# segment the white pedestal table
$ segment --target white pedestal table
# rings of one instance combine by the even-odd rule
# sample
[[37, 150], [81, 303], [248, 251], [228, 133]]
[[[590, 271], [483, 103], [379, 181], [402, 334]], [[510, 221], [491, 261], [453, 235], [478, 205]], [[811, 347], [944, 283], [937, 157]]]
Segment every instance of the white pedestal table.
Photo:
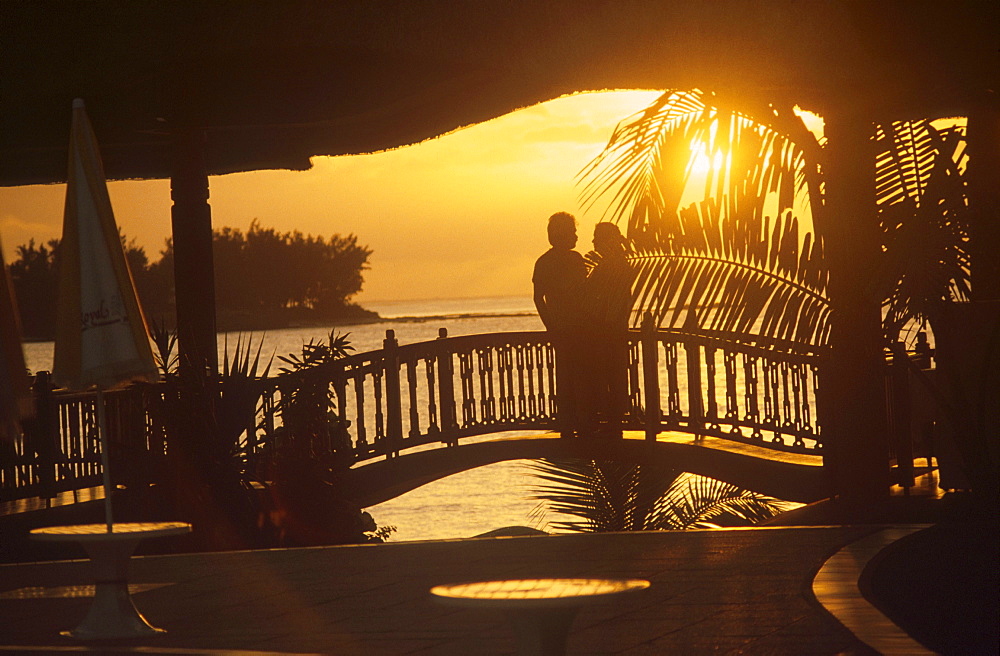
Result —
[[109, 533], [106, 524], [92, 524], [48, 527], [33, 529], [30, 533], [31, 539], [54, 542], [78, 542], [85, 548], [93, 564], [95, 576], [95, 595], [90, 609], [83, 621], [74, 629], [62, 634], [81, 640], [101, 640], [135, 638], [160, 634], [166, 631], [151, 626], [135, 607], [128, 589], [128, 565], [136, 546], [144, 539], [181, 535], [191, 530], [191, 524], [179, 522], [147, 522], [143, 523], [115, 523]]
[[646, 590], [650, 585], [649, 581], [638, 579], [533, 579], [488, 581], [435, 586], [430, 592], [439, 603], [460, 607], [498, 609], [506, 613], [511, 622], [518, 641], [519, 655], [554, 656], [565, 654], [569, 628], [579, 608], [585, 605], [605, 602], [611, 598]]

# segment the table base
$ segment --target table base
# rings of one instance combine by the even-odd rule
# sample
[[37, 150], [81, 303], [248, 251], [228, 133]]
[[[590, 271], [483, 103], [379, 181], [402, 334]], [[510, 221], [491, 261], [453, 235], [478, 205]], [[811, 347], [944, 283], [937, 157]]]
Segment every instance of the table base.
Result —
[[84, 620], [74, 630], [61, 632], [61, 635], [79, 640], [105, 640], [147, 637], [166, 633], [166, 631], [152, 626], [137, 610], [130, 595], [127, 582], [98, 583], [95, 587], [95, 595], [91, 606]]
[[513, 629], [517, 642], [517, 654], [521, 656], [564, 656], [566, 652], [569, 630], [572, 623], [578, 612], [578, 608], [565, 608], [559, 609], [548, 608], [539, 610], [525, 611], [507, 610], [505, 613]]
[[133, 553], [142, 539], [184, 534], [191, 530], [191, 525], [180, 522], [150, 522], [146, 523], [122, 523], [113, 525], [114, 530], [108, 531], [106, 525], [92, 524], [38, 528], [31, 531], [31, 538], [44, 541], [77, 542], [82, 545], [90, 557], [95, 578], [95, 595], [86, 617], [75, 629], [60, 634], [81, 641], [96, 640], [113, 640], [143, 638], [163, 634], [164, 630], [151, 626], [138, 611], [133, 603], [128, 586], [129, 563]]

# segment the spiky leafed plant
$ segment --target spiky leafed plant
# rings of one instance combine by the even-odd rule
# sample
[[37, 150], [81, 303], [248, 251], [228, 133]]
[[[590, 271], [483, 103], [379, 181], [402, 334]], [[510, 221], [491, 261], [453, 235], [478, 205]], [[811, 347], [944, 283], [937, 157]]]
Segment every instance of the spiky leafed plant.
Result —
[[539, 519], [548, 512], [575, 518], [550, 521], [547, 525], [559, 532], [613, 532], [749, 525], [772, 517], [796, 505], [740, 488], [718, 480], [684, 473], [664, 466], [608, 461], [562, 459], [537, 461], [527, 466], [530, 472], [545, 482], [535, 487], [530, 498], [541, 502], [532, 514]]
[[[689, 309], [695, 309], [699, 328], [744, 331], [754, 326], [762, 335], [824, 345], [828, 335], [827, 271], [823, 258], [822, 227], [839, 218], [829, 216], [823, 197], [824, 147], [788, 104], [728, 104], [716, 94], [697, 91], [668, 91], [643, 111], [619, 125], [605, 150], [581, 172], [584, 202], [591, 206], [603, 199], [613, 220], [626, 222], [633, 249], [630, 259], [634, 273], [633, 300], [638, 308], [650, 310], [659, 325], [673, 327], [691, 322]], [[965, 196], [962, 164], [964, 135], [957, 127], [938, 128], [929, 121], [910, 121], [873, 128], [873, 164], [877, 169], [875, 196], [886, 239], [877, 279], [886, 309], [885, 336], [894, 341], [902, 324], [929, 318], [935, 300], [966, 295], [968, 287], [964, 221]], [[707, 163], [703, 190], [696, 194], [691, 185], [698, 162]], [[810, 217], [820, 236], [799, 235], [798, 214]]]
[[276, 430], [264, 455], [264, 479], [269, 486], [271, 507], [267, 519], [280, 545], [297, 546], [382, 541], [396, 529], [390, 526], [378, 527], [371, 516], [353, 503], [344, 485], [343, 473], [354, 461], [348, 421], [337, 413], [337, 401], [333, 383], [342, 373], [342, 360], [354, 349], [347, 335], [331, 331], [326, 340], [310, 341], [302, 346], [301, 353], [278, 357], [283, 365], [275, 382], [279, 395], [274, 411], [281, 421], [281, 427]]
[[254, 349], [252, 337], [239, 337], [231, 355], [227, 340], [222, 374], [211, 375], [195, 367], [177, 366], [178, 358], [173, 355], [176, 337], [158, 325], [152, 333], [158, 349], [158, 363], [164, 375], [163, 383], [143, 385], [151, 424], [151, 439], [165, 442], [166, 468], [161, 472], [163, 493], [169, 495], [176, 516], [187, 518], [194, 523], [203, 546], [213, 548], [241, 548], [260, 545], [257, 501], [248, 477], [245, 445], [240, 443], [240, 437], [253, 424], [260, 399], [260, 379], [267, 376], [271, 361], [261, 362], [262, 339]]

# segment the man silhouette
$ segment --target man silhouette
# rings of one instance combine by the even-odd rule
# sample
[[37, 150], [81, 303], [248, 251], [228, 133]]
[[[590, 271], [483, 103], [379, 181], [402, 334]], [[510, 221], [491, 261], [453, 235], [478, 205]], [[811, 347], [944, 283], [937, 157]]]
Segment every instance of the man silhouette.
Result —
[[582, 413], [586, 403], [586, 386], [583, 380], [586, 374], [586, 331], [583, 318], [582, 305], [587, 269], [582, 255], [573, 249], [577, 242], [576, 218], [565, 212], [560, 212], [548, 217], [548, 238], [551, 248], [540, 256], [535, 264], [533, 273], [534, 301], [540, 317], [550, 335], [556, 355], [557, 421], [560, 433], [565, 437], [586, 431], [582, 421]]

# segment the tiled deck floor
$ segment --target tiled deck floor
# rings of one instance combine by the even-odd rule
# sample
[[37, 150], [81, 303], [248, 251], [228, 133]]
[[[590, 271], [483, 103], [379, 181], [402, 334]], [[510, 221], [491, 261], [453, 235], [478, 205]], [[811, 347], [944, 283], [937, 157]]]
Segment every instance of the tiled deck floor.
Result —
[[[514, 644], [503, 617], [491, 612], [449, 608], [434, 603], [427, 590], [438, 583], [504, 578], [561, 577], [625, 577], [650, 579], [653, 588], [635, 599], [584, 608], [574, 623], [568, 650], [573, 654], [867, 654], [875, 652], [834, 618], [813, 595], [813, 579], [825, 562], [842, 548], [884, 527], [864, 526], [498, 538], [342, 547], [133, 558], [131, 582], [142, 587], [134, 593], [135, 603], [153, 624], [167, 629], [168, 633], [134, 645], [100, 646], [105, 654], [134, 650], [143, 653], [211, 653], [242, 651], [278, 653], [371, 654], [509, 654]], [[0, 652], [78, 651], [80, 646], [58, 635], [82, 619], [90, 600], [63, 587], [92, 584], [87, 561], [0, 566], [0, 646]]]

